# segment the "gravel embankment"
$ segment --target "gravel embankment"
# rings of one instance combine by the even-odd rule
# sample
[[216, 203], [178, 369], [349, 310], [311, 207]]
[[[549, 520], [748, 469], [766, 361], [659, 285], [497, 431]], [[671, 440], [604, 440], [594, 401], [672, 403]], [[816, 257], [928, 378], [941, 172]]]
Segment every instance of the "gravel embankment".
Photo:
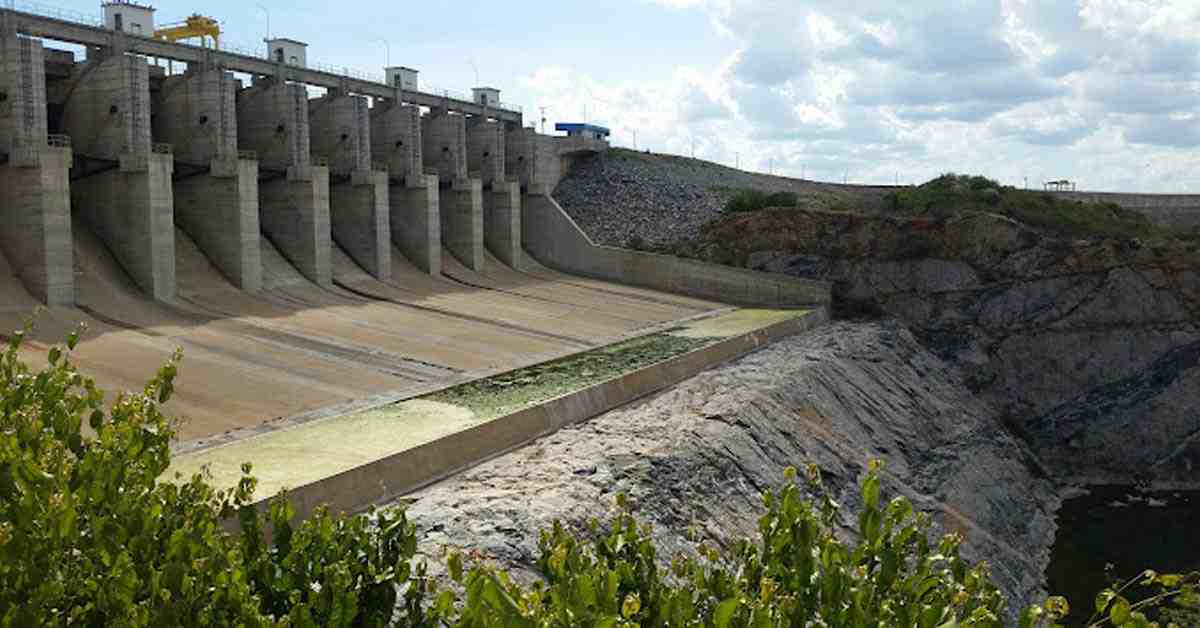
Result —
[[735, 189], [751, 188], [769, 192], [790, 191], [799, 193], [802, 207], [817, 209], [836, 209], [875, 210], [889, 189], [884, 187], [838, 185], [748, 172], [706, 161], [674, 156], [645, 154], [623, 149], [614, 149], [609, 152], [579, 161], [568, 176], [561, 181], [554, 194], [561, 205], [595, 241], [623, 246], [636, 237], [649, 244], [674, 242], [680, 239], [696, 237], [702, 225], [716, 217], [725, 201]]

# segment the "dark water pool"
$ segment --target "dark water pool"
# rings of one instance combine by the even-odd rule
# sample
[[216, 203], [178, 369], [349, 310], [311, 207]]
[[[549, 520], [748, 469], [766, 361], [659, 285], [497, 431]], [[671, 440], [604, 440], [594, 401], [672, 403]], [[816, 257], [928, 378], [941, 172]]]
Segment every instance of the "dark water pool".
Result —
[[1094, 595], [1117, 578], [1124, 581], [1148, 568], [1163, 572], [1187, 572], [1200, 570], [1200, 491], [1162, 492], [1143, 492], [1127, 487], [1100, 486], [1091, 488], [1089, 494], [1065, 501], [1058, 517], [1059, 528], [1047, 573], [1048, 588], [1052, 593], [1067, 596], [1073, 610], [1066, 626], [1082, 626], [1094, 609]]

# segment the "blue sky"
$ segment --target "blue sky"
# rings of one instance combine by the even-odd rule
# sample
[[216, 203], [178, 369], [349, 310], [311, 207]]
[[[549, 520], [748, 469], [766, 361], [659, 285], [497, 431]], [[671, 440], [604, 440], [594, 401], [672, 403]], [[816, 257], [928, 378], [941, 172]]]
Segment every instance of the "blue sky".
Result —
[[[658, 151], [687, 154], [750, 168], [819, 179], [870, 183], [919, 182], [946, 171], [982, 173], [1010, 184], [1071, 177], [1085, 189], [1200, 193], [1200, 0], [949, 0], [930, 2], [883, 0], [612, 0], [604, 2], [335, 2], [260, 0], [256, 2], [158, 0], [159, 22], [201, 11], [222, 21], [228, 43], [255, 47], [266, 31], [265, 6], [269, 9], [273, 34], [310, 42], [309, 60], [378, 73], [390, 46], [390, 62], [420, 69], [422, 85], [465, 91], [477, 81], [502, 89], [502, 100], [524, 106], [527, 124], [537, 121], [540, 106], [548, 107], [548, 122], [587, 120], [612, 126], [616, 143]], [[97, 4], [72, 0], [55, 6], [98, 15]]]

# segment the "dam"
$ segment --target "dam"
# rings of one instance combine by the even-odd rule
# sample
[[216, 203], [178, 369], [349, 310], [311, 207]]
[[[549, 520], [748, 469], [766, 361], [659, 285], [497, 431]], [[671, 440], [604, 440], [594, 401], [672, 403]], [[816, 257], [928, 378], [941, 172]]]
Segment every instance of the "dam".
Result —
[[[823, 312], [831, 297], [829, 284], [593, 244], [549, 194], [573, 159], [608, 148], [603, 135], [577, 129], [566, 136], [543, 135], [524, 125], [521, 111], [498, 100], [498, 89], [476, 88], [471, 98], [423, 92], [413, 82], [379, 82], [306, 66], [294, 57], [267, 58], [155, 39], [115, 28], [4, 8], [0, 23], [0, 326], [18, 330], [36, 307], [45, 306], [23, 350], [35, 362], [82, 323], [87, 327], [71, 358], [106, 391], [139, 390], [152, 371], [183, 349], [179, 390], [166, 410], [180, 417], [178, 451], [199, 453], [233, 442], [424, 395], [450, 387], [754, 308]], [[773, 337], [743, 334], [742, 345], [726, 345], [713, 361], [748, 351]], [[483, 458], [533, 432], [482, 444], [474, 456]], [[54, 43], [84, 47], [82, 59]], [[339, 439], [354, 440], [354, 432], [336, 432]]]

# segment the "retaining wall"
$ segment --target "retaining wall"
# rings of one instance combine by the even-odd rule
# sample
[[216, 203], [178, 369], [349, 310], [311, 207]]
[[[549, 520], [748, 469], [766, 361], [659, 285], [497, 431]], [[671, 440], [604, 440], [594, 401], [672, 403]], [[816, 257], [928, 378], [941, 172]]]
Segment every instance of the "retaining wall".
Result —
[[[818, 308], [805, 316], [783, 321], [756, 331], [726, 339], [671, 359], [547, 401], [416, 447], [291, 490], [287, 493], [295, 508], [297, 518], [305, 517], [323, 503], [335, 511], [359, 511], [370, 505], [391, 500], [472, 467], [572, 424], [584, 421], [678, 383], [714, 366], [739, 358], [780, 340], [816, 328], [829, 320], [826, 308]], [[256, 506], [265, 512], [268, 498], [258, 502]]]
[[521, 226], [523, 247], [542, 264], [568, 273], [733, 304], [781, 307], [814, 304], [831, 303], [831, 284], [794, 278], [786, 275], [729, 267], [692, 260], [595, 244], [549, 195], [534, 193], [523, 197]]

